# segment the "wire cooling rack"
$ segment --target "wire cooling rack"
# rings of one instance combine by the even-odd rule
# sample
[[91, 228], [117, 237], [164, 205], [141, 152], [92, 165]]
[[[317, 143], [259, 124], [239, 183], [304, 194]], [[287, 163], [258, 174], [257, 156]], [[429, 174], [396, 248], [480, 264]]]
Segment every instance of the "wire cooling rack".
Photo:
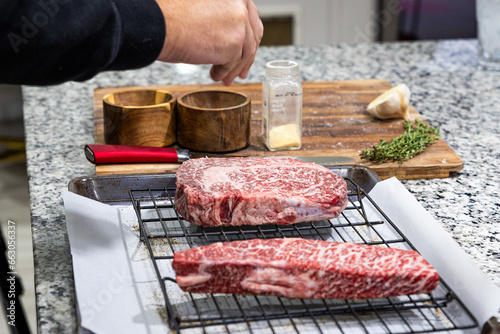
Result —
[[129, 189], [129, 195], [138, 218], [141, 236], [150, 254], [163, 295], [170, 328], [180, 333], [190, 329], [203, 333], [232, 333], [237, 332], [260, 333], [424, 333], [473, 328], [478, 326], [477, 321], [442, 279], [437, 289], [430, 293], [386, 298], [358, 300], [321, 299], [305, 300], [276, 297], [217, 294], [195, 294], [183, 292], [177, 285], [171, 264], [176, 251], [217, 242], [261, 238], [297, 237], [357, 243], [405, 249], [415, 249], [390, 219], [384, 214], [373, 200], [350, 178], [347, 178], [349, 203], [342, 215], [334, 219], [283, 226], [275, 225], [228, 227], [200, 227], [185, 221], [174, 209], [175, 183], [158, 188]]

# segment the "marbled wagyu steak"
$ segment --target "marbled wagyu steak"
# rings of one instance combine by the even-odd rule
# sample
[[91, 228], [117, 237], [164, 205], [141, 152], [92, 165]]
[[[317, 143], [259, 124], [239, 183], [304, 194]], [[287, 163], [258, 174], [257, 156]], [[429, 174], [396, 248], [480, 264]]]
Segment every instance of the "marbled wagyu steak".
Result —
[[276, 224], [289, 224], [335, 218], [344, 210], [347, 204], [347, 186], [345, 180], [327, 168], [316, 164], [288, 158], [276, 158], [205, 158], [188, 160], [181, 165], [176, 174], [175, 210], [189, 222], [200, 226], [258, 225], [271, 223]]
[[420, 255], [414, 251], [347, 243], [291, 238], [285, 239], [256, 239], [213, 244], [189, 249], [174, 254], [173, 267], [176, 272], [176, 281], [183, 291], [198, 293], [224, 293], [266, 295], [272, 295], [290, 298], [326, 298], [355, 299], [376, 298], [429, 292], [437, 287], [439, 280], [438, 272]]

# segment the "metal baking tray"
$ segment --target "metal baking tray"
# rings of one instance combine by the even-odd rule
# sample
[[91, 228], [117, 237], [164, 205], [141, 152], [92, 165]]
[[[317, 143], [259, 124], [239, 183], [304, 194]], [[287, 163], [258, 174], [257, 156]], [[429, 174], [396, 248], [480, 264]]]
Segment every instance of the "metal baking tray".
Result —
[[411, 243], [379, 208], [367, 194], [380, 180], [376, 173], [363, 166], [342, 165], [328, 168], [346, 179], [348, 185], [349, 203], [341, 217], [330, 220], [284, 226], [273, 225], [232, 227], [199, 227], [186, 222], [174, 211], [175, 174], [108, 175], [83, 177], [72, 180], [69, 184], [69, 191], [107, 204], [132, 205], [137, 216], [141, 238], [148, 249], [157, 277], [159, 288], [164, 296], [169, 328], [180, 333], [192, 329], [206, 333], [215, 331], [226, 333], [235, 332], [234, 326], [243, 326], [245, 333], [261, 332], [264, 327], [268, 333], [284, 332], [341, 333], [355, 332], [374, 333], [424, 333], [474, 328], [479, 326], [471, 313], [443, 280], [433, 293], [397, 297], [363, 300], [301, 300], [276, 297], [185, 293], [177, 286], [171, 264], [174, 253], [179, 250], [215, 242], [254, 238], [299, 237], [351, 242], [409, 249], [415, 249]]

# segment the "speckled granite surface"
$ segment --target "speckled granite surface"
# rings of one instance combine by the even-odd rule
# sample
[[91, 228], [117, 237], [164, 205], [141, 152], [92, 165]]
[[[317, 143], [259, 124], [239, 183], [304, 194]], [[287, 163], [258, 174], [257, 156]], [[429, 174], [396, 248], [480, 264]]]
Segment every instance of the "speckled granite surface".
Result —
[[[454, 40], [452, 41], [301, 47], [261, 48], [249, 78], [244, 82], [259, 82], [263, 79], [265, 62], [272, 59], [287, 58], [299, 60], [304, 80], [385, 79], [394, 84], [405, 82], [412, 91], [412, 103], [431, 125], [440, 127], [442, 136], [466, 164], [464, 169], [445, 179], [402, 181], [406, 187], [441, 224], [476, 262], [483, 272], [500, 286], [500, 169], [500, 72], [483, 71], [478, 65], [476, 40]], [[31, 197], [37, 304], [40, 333], [70, 333], [76, 330], [71, 264], [61, 192], [72, 178], [95, 174], [94, 166], [86, 161], [82, 148], [84, 144], [93, 142], [93, 88], [111, 86], [211, 83], [207, 66], [176, 65], [156, 63], [149, 67], [135, 71], [104, 73], [85, 83], [69, 83], [47, 88], [27, 87], [23, 89], [29, 180]]]

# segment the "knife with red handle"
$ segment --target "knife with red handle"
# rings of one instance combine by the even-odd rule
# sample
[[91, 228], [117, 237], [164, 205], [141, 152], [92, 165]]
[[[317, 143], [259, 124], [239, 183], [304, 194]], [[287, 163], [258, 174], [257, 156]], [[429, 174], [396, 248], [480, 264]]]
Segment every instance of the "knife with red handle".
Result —
[[180, 163], [189, 159], [190, 159], [189, 151], [184, 149], [177, 150], [169, 147], [156, 147], [136, 146], [114, 145], [106, 145], [90, 144], [85, 146], [85, 154], [87, 159], [91, 162], [95, 164], [124, 163]]

